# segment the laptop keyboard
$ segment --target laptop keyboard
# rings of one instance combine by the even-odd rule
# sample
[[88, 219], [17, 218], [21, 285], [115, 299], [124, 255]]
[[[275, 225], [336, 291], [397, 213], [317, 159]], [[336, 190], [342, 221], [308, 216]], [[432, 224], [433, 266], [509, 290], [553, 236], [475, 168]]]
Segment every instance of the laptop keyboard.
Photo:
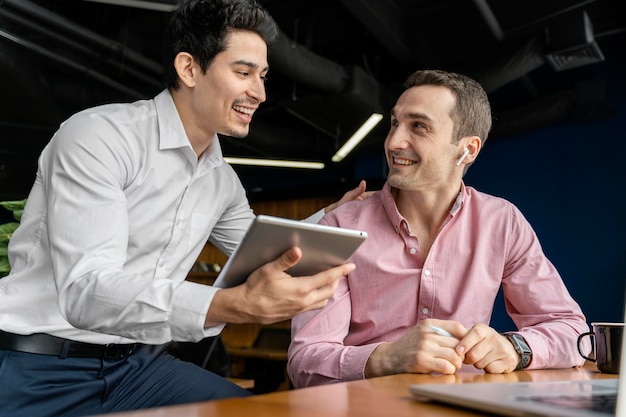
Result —
[[555, 405], [574, 409], [600, 411], [614, 414], [616, 411], [617, 393], [608, 393], [604, 394], [600, 393], [596, 393], [592, 394], [561, 395], [557, 396], [537, 396], [525, 397], [533, 401]]

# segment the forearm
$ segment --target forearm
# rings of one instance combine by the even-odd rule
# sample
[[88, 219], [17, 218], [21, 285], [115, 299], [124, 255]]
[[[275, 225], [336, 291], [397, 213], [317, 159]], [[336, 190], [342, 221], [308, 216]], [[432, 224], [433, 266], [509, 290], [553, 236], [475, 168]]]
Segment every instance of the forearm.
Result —
[[371, 353], [379, 344], [373, 344], [358, 346], [344, 346], [333, 343], [318, 343], [302, 347], [296, 342], [290, 346], [287, 369], [290, 379], [296, 388], [354, 380], [366, 379], [366, 364]]
[[[543, 323], [539, 325], [526, 328], [522, 328], [519, 332], [526, 340], [533, 352], [533, 360], [527, 369], [564, 368], [582, 366], [584, 361], [577, 349], [577, 343], [578, 335], [588, 331], [589, 327], [584, 321], [569, 323], [555, 321], [551, 323]], [[581, 350], [588, 353], [591, 349], [588, 338], [587, 337], [581, 344]]]
[[400, 373], [401, 368], [396, 357], [392, 355], [387, 355], [386, 351], [389, 346], [389, 343], [381, 343], [373, 350], [366, 363], [364, 374], [366, 378], [369, 378], [394, 374]]

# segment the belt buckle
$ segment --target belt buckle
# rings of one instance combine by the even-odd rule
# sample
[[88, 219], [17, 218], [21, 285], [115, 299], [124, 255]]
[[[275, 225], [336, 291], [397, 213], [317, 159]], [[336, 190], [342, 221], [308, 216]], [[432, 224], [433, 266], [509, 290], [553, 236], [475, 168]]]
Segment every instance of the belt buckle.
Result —
[[134, 349], [134, 345], [128, 346], [123, 346], [115, 344], [108, 344], [104, 346], [103, 359], [113, 360], [118, 359], [122, 359], [131, 354]]

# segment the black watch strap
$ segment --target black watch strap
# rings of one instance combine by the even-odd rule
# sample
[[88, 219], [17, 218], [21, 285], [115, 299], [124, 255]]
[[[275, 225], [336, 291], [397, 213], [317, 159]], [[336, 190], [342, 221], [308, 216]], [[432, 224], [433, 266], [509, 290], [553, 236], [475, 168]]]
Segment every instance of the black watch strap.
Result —
[[520, 361], [515, 369], [517, 371], [525, 368], [531, 363], [532, 357], [532, 351], [525, 340], [521, 335], [514, 333], [507, 333], [503, 335], [512, 343], [512, 344], [517, 352], [520, 356]]

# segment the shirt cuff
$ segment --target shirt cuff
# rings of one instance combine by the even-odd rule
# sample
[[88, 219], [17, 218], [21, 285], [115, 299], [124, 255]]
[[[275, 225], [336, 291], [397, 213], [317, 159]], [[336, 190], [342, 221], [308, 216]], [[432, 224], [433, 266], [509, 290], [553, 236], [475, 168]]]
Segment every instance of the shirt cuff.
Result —
[[323, 208], [319, 210], [319, 211], [304, 219], [303, 221], [309, 223], [318, 223], [322, 218], [325, 214], [324, 208]]
[[198, 341], [202, 339], [220, 334], [226, 324], [221, 324], [205, 328], [206, 315], [213, 298], [219, 288], [207, 285], [184, 281], [177, 289], [173, 298], [172, 316], [170, 321], [171, 325], [172, 339], [176, 341]]
[[360, 346], [354, 346], [349, 349], [345, 355], [345, 359], [342, 364], [340, 377], [342, 381], [358, 380], [365, 379], [365, 368], [368, 360], [372, 353], [382, 342]]

